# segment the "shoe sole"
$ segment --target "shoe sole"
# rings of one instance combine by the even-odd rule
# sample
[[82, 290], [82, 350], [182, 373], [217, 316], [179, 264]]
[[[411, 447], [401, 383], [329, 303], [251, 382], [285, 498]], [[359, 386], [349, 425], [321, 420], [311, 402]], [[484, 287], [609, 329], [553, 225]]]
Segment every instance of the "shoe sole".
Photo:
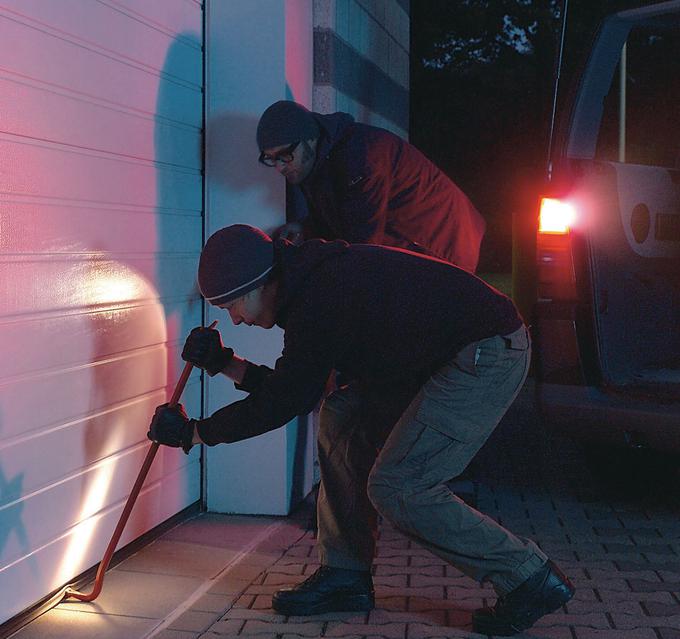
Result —
[[272, 607], [274, 611], [287, 616], [308, 616], [333, 612], [364, 612], [372, 610], [375, 607], [374, 598], [367, 595], [354, 595], [330, 600], [322, 601], [314, 605], [299, 603], [279, 602], [274, 598], [272, 601]]
[[491, 614], [484, 614], [483, 611], [473, 613], [473, 631], [480, 634], [502, 636], [511, 636], [524, 631], [533, 626], [540, 618], [557, 610], [563, 605], [570, 601], [576, 591], [572, 587], [567, 590], [561, 589], [555, 589], [551, 595], [546, 601], [540, 612], [531, 619], [526, 620], [527, 625], [517, 626], [509, 625], [500, 621]]

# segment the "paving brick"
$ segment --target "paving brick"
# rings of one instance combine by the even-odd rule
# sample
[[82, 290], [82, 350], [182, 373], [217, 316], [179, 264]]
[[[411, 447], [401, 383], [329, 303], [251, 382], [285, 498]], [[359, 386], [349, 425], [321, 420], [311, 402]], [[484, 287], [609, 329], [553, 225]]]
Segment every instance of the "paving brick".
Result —
[[662, 537], [655, 538], [637, 539], [633, 534], [632, 539], [639, 549], [640, 548], [642, 553], [669, 552], [675, 554], [672, 548], [672, 540]]
[[[297, 635], [285, 633], [277, 636], [276, 635], [276, 639], [299, 639], [301, 635]], [[365, 639], [360, 635], [349, 635], [347, 636], [343, 636], [343, 639]]]
[[595, 581], [605, 581], [613, 576], [618, 580], [620, 579], [643, 580], [652, 582], [661, 580], [655, 572], [650, 570], [626, 571], [618, 570], [620, 571], [613, 570], [608, 571], [597, 569], [589, 569], [590, 578]]
[[225, 619], [217, 622], [210, 627], [209, 632], [220, 635], [226, 635], [230, 637], [233, 637], [237, 635], [245, 624], [245, 621], [241, 619]]
[[663, 603], [670, 603], [675, 601], [671, 593], [659, 591], [657, 592], [644, 592], [644, 593], [629, 591], [630, 592], [612, 591], [598, 589], [597, 593], [604, 606], [609, 603], [624, 602], [653, 601]]
[[355, 634], [366, 637], [383, 637], [387, 639], [404, 639], [406, 635], [406, 623], [368, 624], [363, 625], [328, 622], [324, 635], [326, 637], [343, 637]]
[[275, 574], [300, 575], [304, 573], [305, 564], [299, 563], [280, 564], [276, 564], [271, 566], [268, 571], [268, 575]]
[[[445, 565], [445, 575], [451, 579], [460, 578], [466, 576], [459, 570], [451, 565]], [[429, 574], [424, 572], [420, 574]]]
[[379, 543], [383, 544], [382, 543], [394, 541], [403, 541], [407, 538], [400, 532], [393, 528], [385, 527], [383, 524], [379, 537]]
[[622, 527], [608, 528], [600, 527], [599, 525], [594, 528], [596, 534], [605, 537], [636, 536], [643, 542], [641, 543], [648, 543], [654, 538], [660, 538], [661, 536], [656, 528], [646, 528], [636, 527], [632, 528], [626, 526]]
[[212, 594], [225, 594], [223, 595], [237, 594], [242, 592], [252, 583], [252, 579], [237, 578], [228, 574], [216, 581], [210, 588], [208, 592]]
[[538, 630], [534, 628], [530, 629], [527, 634], [522, 635], [518, 635], [518, 637], [533, 637], [536, 639], [573, 639], [573, 635], [570, 627], [556, 626], [552, 627], [543, 627]]
[[625, 628], [654, 627], [664, 626], [664, 627], [680, 629], [680, 612], [676, 609], [676, 615], [658, 617], [614, 614], [612, 616], [614, 623], [617, 628]]
[[[577, 574], [577, 571], [581, 571], [586, 570], [590, 571], [595, 570], [601, 570], [606, 571], [610, 574], [620, 570], [626, 570], [617, 562], [606, 560], [595, 560], [586, 562], [578, 561], [568, 560], [560, 562], [560, 568], [565, 572]], [[641, 563], [629, 563], [633, 570], [639, 569], [644, 570], [649, 569], [649, 564]]]
[[495, 592], [491, 589], [484, 587], [466, 585], [461, 587], [457, 586], [446, 586], [446, 599], [463, 601], [474, 598], [496, 598]]
[[245, 594], [238, 598], [234, 602], [230, 609], [246, 609], [251, 608], [256, 598], [254, 595]]
[[[614, 562], [616, 570], [627, 571], [648, 570], [657, 572], [661, 570], [670, 568], [671, 572], [674, 567], [673, 562], [649, 562], [642, 554], [639, 559], [635, 560], [620, 561]], [[680, 574], [680, 563], [676, 566], [678, 571]]]
[[396, 554], [392, 556], [377, 556], [374, 560], [374, 565], [379, 566], [405, 566], [409, 563], [409, 559], [406, 555], [400, 554]]
[[[579, 555], [576, 554], [576, 552], [570, 549], [555, 549], [555, 548], [548, 550], [543, 548], [544, 552], [549, 555], [552, 560], [557, 562], [566, 561], [579, 561]], [[599, 558], [599, 555], [595, 557], [595, 558]]]
[[472, 629], [472, 621], [473, 611], [482, 605], [474, 605], [469, 609], [453, 608], [447, 611], [447, 625], [452, 627]]
[[320, 637], [323, 625], [321, 622], [293, 623], [275, 622], [271, 623], [261, 620], [248, 620], [240, 633], [244, 636], [251, 636], [265, 633], [269, 633], [275, 636], [284, 632], [303, 637]]
[[262, 585], [271, 586], [283, 586], [294, 585], [301, 582], [305, 579], [304, 575], [298, 574], [299, 575], [294, 575], [279, 573], [274, 573], [270, 572], [266, 575]]
[[594, 538], [591, 540], [587, 537], [580, 537], [570, 539], [569, 541], [551, 542], [544, 544], [548, 549], [553, 550], [567, 549], [572, 550], [578, 553], [589, 552], [593, 552], [604, 553], [604, 542], [600, 539]]
[[258, 595], [253, 599], [248, 607], [254, 610], [271, 610], [272, 598], [270, 595]]
[[637, 561], [645, 558], [642, 554], [635, 550], [635, 546], [630, 546], [633, 550], [629, 552], [625, 552], [617, 553], [601, 551], [596, 552], [586, 551], [578, 551], [574, 552], [574, 557], [579, 561], [583, 562], [607, 560], [616, 562], [621, 561]]
[[401, 611], [407, 609], [409, 599], [405, 596], [382, 596], [382, 593], [376, 593], [376, 607], [387, 610]]
[[[276, 635], [276, 639], [299, 639], [301, 635], [297, 635], [285, 633], [280, 635]], [[365, 639], [360, 635], [346, 635], [341, 639]]]
[[180, 631], [167, 629], [154, 636], [154, 638], [159, 639], [195, 639], [199, 637], [200, 633], [191, 632], [187, 631]]
[[640, 603], [649, 616], [657, 617], [672, 616], [679, 613], [680, 608], [677, 602], [673, 601], [673, 603], [666, 603], [651, 601], [647, 601]]
[[205, 612], [223, 612], [232, 606], [236, 597], [232, 596], [217, 594], [211, 594], [209, 593], [204, 595], [194, 603], [191, 607], [192, 610]]
[[439, 558], [438, 558], [432, 553], [428, 550], [414, 542], [409, 542], [410, 546], [408, 550], [403, 552], [407, 553], [411, 557], [434, 557], [439, 563], [445, 563]]
[[662, 582], [673, 583], [677, 584], [680, 583], [680, 571], [671, 571], [661, 570], [657, 572]]
[[642, 553], [645, 558], [652, 563], [662, 563], [666, 561], [677, 563], [679, 559], [678, 554], [670, 548], [662, 549], [656, 548], [653, 553], [648, 550]]
[[309, 560], [309, 558], [302, 558], [288, 555], [284, 554], [275, 561], [271, 566], [294, 565], [305, 565]]
[[646, 512], [632, 512], [628, 513], [621, 513], [618, 517], [625, 527], [657, 527], [662, 521], [657, 521], [654, 517], [650, 517]]
[[650, 555], [657, 555], [664, 558], [660, 560], [664, 562], [666, 557], [674, 557], [677, 562], [679, 558], [678, 555], [673, 544], [669, 544], [667, 539], [658, 539], [655, 544], [647, 543], [638, 545], [640, 552], [645, 554], [645, 556]]
[[535, 625], [538, 628], [553, 626], [561, 626], [588, 627], [602, 629], [608, 629], [611, 627], [607, 618], [604, 612], [591, 612], [583, 614], [572, 614], [566, 613], [560, 610], [540, 618]]
[[476, 633], [472, 633], [470, 628], [460, 628], [448, 626], [437, 626], [425, 625], [417, 623], [410, 623], [408, 626], [408, 639], [473, 639], [486, 637]]
[[382, 597], [407, 596], [421, 596], [440, 600], [444, 600], [444, 588], [441, 586], [417, 587], [402, 587], [378, 586], [376, 589], [376, 595]]
[[416, 556], [412, 557], [410, 562], [409, 562], [411, 566], [441, 566], [445, 564], [438, 558], [433, 555], [424, 555], [422, 556]]
[[256, 566], [261, 568], [270, 566], [276, 562], [280, 557], [283, 551], [271, 552], [264, 552], [259, 550], [255, 550], [248, 553], [243, 562], [247, 565], [252, 566]]
[[410, 545], [409, 539], [404, 538], [396, 539], [384, 542], [379, 547], [382, 551], [386, 552], [391, 551], [403, 551], [409, 549]]
[[411, 575], [413, 574], [437, 576], [444, 577], [447, 566], [441, 565], [413, 566], [400, 565], [376, 565], [374, 572], [375, 576]]
[[410, 585], [414, 587], [429, 586], [454, 586], [458, 585], [460, 587], [470, 586], [474, 588], [477, 587], [477, 583], [465, 577], [459, 577], [455, 578], [444, 576], [436, 576], [420, 573], [416, 573], [411, 575]]
[[595, 529], [605, 530], [620, 529], [624, 529], [623, 524], [617, 518], [613, 518], [608, 516], [596, 517], [591, 516], [589, 518]]
[[[576, 589], [585, 588], [596, 589], [605, 588], [609, 590], [628, 591], [633, 590], [626, 580], [613, 577], [609, 579], [604, 578], [600, 579], [584, 579], [577, 576], [572, 576], [571, 579]], [[646, 582], [651, 584], [652, 582]]]
[[[383, 586], [399, 588], [406, 587], [408, 584], [408, 575], [404, 574], [399, 575], [376, 575], [373, 580], [376, 587]], [[419, 576], [413, 574], [412, 578]]]
[[416, 612], [414, 611], [390, 611], [382, 609], [374, 609], [369, 614], [368, 619], [368, 623], [374, 625], [390, 623], [408, 623], [412, 622], [421, 624], [432, 625], [445, 625], [447, 616], [445, 610], [433, 610]]
[[284, 554], [285, 557], [294, 557], [305, 558], [309, 557], [312, 553], [314, 549], [312, 547], [301, 545], [296, 545], [286, 550]]
[[456, 600], [452, 599], [446, 600], [437, 600], [420, 597], [410, 597], [408, 603], [408, 611], [413, 612], [442, 611], [461, 610], [470, 611], [481, 605], [482, 598], [478, 597], [473, 599], [463, 600]]
[[634, 613], [644, 614], [644, 611], [639, 601], [630, 601], [632, 600], [621, 601], [597, 602], [572, 599], [566, 606], [568, 614], [588, 614], [592, 612], [609, 612], [607, 613], [619, 612], [625, 614], [636, 614]]
[[270, 584], [265, 585], [259, 584], [255, 584], [248, 587], [245, 593], [247, 595], [259, 595], [266, 594], [271, 596], [274, 592], [280, 589], [281, 587], [280, 585]]
[[634, 592], [654, 592], [659, 591], [676, 592], [680, 592], [680, 582], [676, 581], [672, 582], [655, 582], [644, 580], [639, 580], [635, 579], [629, 581], [630, 589]]
[[312, 618], [308, 616], [289, 616], [287, 620], [290, 623], [306, 623], [312, 620], [316, 622], [339, 622], [358, 625], [364, 624], [367, 622], [369, 613], [365, 612], [333, 612], [316, 615]]
[[569, 534], [562, 532], [541, 530], [536, 534], [531, 536], [532, 540], [543, 548], [564, 550], [570, 548], [572, 542]]
[[229, 619], [234, 619], [262, 621], [268, 623], [274, 624], [283, 622], [285, 618], [284, 615], [277, 614], [270, 611], [266, 611], [247, 609], [231, 609], [227, 615]]
[[576, 639], [658, 639], [656, 634], [652, 628], [642, 628], [630, 630], [615, 629], [603, 630], [587, 628], [575, 628], [575, 633]]

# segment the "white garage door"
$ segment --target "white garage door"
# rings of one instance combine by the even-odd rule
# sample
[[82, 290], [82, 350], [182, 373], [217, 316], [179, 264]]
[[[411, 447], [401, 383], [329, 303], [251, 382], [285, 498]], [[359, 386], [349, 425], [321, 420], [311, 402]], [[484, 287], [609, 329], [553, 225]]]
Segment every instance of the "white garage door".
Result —
[[[192, 0], [0, 0], [0, 594], [0, 624], [100, 560], [149, 445], [145, 435], [154, 407], [168, 398], [183, 365], [178, 354], [187, 330], [201, 322], [201, 303], [193, 282], [202, 239], [202, 169], [201, 142], [203, 102], [202, 3]], [[200, 474], [198, 450], [189, 455], [163, 448], [159, 453], [120, 544], [132, 540], [200, 498]], [[192, 415], [200, 412], [200, 383], [195, 373], [183, 398]]]

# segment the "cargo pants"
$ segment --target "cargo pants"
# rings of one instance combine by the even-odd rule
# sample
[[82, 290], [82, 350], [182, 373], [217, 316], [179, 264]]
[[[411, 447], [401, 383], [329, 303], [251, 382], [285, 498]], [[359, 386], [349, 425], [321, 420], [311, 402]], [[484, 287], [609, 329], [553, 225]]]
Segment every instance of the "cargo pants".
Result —
[[462, 473], [497, 425], [522, 387], [529, 369], [530, 345], [528, 331], [523, 327], [510, 335], [492, 337], [471, 344], [433, 374], [416, 395], [391, 430], [381, 433], [372, 428], [370, 408], [361, 392], [351, 384], [337, 390], [324, 401], [320, 412], [319, 457], [321, 480], [317, 508], [319, 557], [323, 565], [359, 570], [369, 570], [374, 556], [378, 513], [414, 541], [479, 582], [491, 582], [498, 595], [505, 595], [530, 577], [547, 561], [547, 557], [532, 541], [518, 537], [453, 494], [445, 483]]

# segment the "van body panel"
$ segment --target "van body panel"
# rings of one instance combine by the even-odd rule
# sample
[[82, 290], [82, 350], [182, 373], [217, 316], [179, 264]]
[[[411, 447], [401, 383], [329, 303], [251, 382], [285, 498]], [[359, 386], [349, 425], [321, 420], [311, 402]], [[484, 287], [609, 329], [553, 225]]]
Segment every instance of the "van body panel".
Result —
[[[618, 13], [605, 20], [598, 35], [555, 139], [563, 140], [551, 159], [550, 187], [577, 211], [561, 260], [571, 271], [562, 273], [563, 279], [573, 278], [572, 296], [561, 296], [556, 273], [550, 295], [539, 298], [534, 310], [535, 347], [538, 401], [549, 424], [584, 438], [680, 451], [680, 0]], [[546, 260], [546, 248], [556, 241], [538, 235], [537, 257]], [[538, 263], [540, 275], [547, 265]]]

